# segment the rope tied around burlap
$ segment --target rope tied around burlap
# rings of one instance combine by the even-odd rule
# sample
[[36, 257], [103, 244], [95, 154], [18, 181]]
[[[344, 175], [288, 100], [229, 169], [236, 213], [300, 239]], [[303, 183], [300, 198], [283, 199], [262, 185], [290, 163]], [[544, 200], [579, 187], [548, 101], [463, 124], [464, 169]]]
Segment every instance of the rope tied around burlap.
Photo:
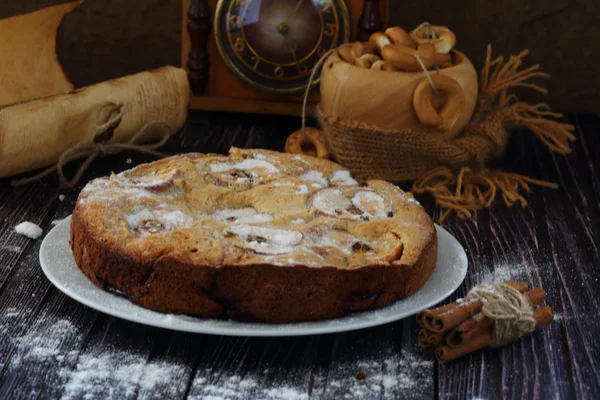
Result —
[[536, 322], [533, 316], [533, 310], [527, 298], [517, 290], [504, 283], [491, 283], [477, 286], [468, 293], [467, 298], [481, 301], [483, 304], [479, 318], [485, 316], [489, 318], [493, 321], [493, 327], [491, 341], [491, 347], [500, 347], [510, 342], [516, 341], [524, 335], [531, 332], [535, 329]]
[[[109, 102], [100, 106], [96, 112], [95, 127], [96, 133], [92, 140], [82, 141], [64, 151], [59, 157], [55, 165], [51, 166], [32, 176], [10, 182], [14, 187], [21, 186], [38, 180], [57, 171], [60, 188], [70, 188], [76, 185], [90, 165], [98, 158], [129, 150], [162, 158], [167, 155], [155, 150], [164, 145], [168, 140], [172, 132], [172, 128], [168, 123], [161, 121], [153, 121], [146, 124], [125, 143], [110, 142], [114, 135], [114, 131], [122, 121], [123, 115], [123, 105]], [[72, 178], [68, 179], [64, 173], [64, 168], [68, 163], [81, 158], [85, 158]], [[148, 143], [148, 133], [152, 133], [152, 137], [156, 141]], [[157, 134], [156, 126], [160, 128]]]

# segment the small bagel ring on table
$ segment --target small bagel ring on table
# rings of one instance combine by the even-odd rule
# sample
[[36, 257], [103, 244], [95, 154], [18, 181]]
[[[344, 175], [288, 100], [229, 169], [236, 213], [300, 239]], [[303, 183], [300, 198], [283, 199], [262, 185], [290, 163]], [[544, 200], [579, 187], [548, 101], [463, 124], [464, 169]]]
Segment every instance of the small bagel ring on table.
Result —
[[416, 87], [413, 96], [413, 107], [421, 123], [426, 126], [434, 128], [441, 132], [447, 132], [462, 115], [465, 108], [465, 97], [463, 88], [452, 78], [448, 76], [440, 74], [432, 73], [430, 77], [437, 91], [441, 92], [446, 95], [446, 103], [438, 114], [432, 103], [432, 98], [435, 94], [428, 77], [423, 78]]
[[329, 159], [330, 155], [323, 132], [315, 128], [305, 127], [306, 139], [301, 129], [294, 132], [287, 138], [285, 146], [285, 151], [289, 153], [306, 155], [325, 159]]
[[442, 53], [446, 54], [453, 50], [456, 44], [456, 37], [452, 31], [446, 27], [442, 26], [435, 26], [428, 23], [423, 23], [409, 34], [418, 45], [424, 43], [430, 43], [434, 45], [437, 53]]

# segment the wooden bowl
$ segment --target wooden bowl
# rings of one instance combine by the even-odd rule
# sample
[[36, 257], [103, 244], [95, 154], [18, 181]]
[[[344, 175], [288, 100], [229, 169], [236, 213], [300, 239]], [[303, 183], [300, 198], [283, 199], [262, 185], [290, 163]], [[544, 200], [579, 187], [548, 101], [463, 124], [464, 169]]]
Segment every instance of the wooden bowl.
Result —
[[[419, 132], [432, 132], [441, 133], [432, 128], [423, 126], [419, 120], [413, 108], [413, 93], [418, 83], [426, 77], [424, 72], [381, 71], [357, 67], [341, 60], [335, 52], [327, 59], [321, 72], [320, 91], [321, 95], [320, 108], [324, 115], [343, 120], [363, 123], [384, 130], [411, 130]], [[444, 136], [451, 137], [461, 132], [471, 118], [477, 100], [478, 90], [478, 76], [470, 60], [462, 52], [452, 51], [454, 66], [440, 70], [440, 73], [455, 79], [464, 90], [465, 98], [465, 106], [459, 118], [449, 131], [444, 133]], [[434, 105], [439, 107], [444, 104], [445, 99], [440, 96]], [[434, 75], [438, 71], [429, 71]]]

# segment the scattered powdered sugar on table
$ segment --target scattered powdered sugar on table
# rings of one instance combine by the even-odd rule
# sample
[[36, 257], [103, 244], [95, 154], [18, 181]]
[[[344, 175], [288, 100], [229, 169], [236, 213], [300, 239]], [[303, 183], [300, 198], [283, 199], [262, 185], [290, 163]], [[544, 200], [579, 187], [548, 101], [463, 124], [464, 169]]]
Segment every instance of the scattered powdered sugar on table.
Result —
[[[83, 338], [77, 327], [65, 318], [53, 323], [42, 332], [38, 329], [33, 329], [19, 337], [9, 339], [16, 348], [8, 368], [13, 370], [23, 365], [46, 363], [52, 363], [60, 381], [60, 391], [63, 399], [90, 399], [106, 396], [113, 398], [133, 395], [139, 389], [151, 393], [162, 384], [161, 393], [173, 396], [180, 396], [181, 387], [171, 383], [174, 378], [184, 379], [187, 373], [185, 365], [161, 361], [147, 361], [147, 354], [135, 354], [128, 350], [112, 349], [104, 350], [98, 354], [79, 354], [78, 350], [71, 349], [64, 343], [68, 340], [78, 342]], [[0, 317], [0, 326], [11, 322], [6, 320], [19, 315], [15, 308], [7, 308]], [[47, 320], [49, 316], [41, 315], [40, 320]], [[139, 397], [144, 398], [140, 392]]]
[[107, 395], [109, 399], [122, 393], [126, 396], [132, 396], [138, 387], [145, 391], [150, 391], [161, 384], [167, 383], [174, 374], [183, 375], [181, 370], [185, 367], [166, 362], [147, 362], [145, 355], [137, 355], [123, 351], [113, 351], [98, 355], [83, 354], [79, 358], [75, 370], [65, 370], [61, 371], [62, 378], [67, 381], [63, 391], [63, 399], [84, 398], [95, 398], [100, 395]]
[[[349, 399], [394, 398], [404, 391], [409, 391], [414, 395], [418, 394], [420, 389], [426, 387], [432, 376], [434, 363], [431, 358], [423, 354], [404, 351], [400, 354], [395, 354], [352, 363], [344, 363], [338, 366], [331, 366], [336, 372], [326, 377], [315, 376], [315, 383], [316, 399], [321, 397]], [[364, 379], [357, 379], [356, 374], [360, 372], [364, 374]], [[324, 386], [326, 393], [319, 393], [319, 386]]]
[[[419, 353], [403, 352], [401, 354], [349, 363], [345, 362], [331, 367], [337, 372], [330, 375], [324, 371], [317, 372], [313, 377], [313, 389], [311, 397], [316, 398], [364, 399], [377, 398], [395, 398], [401, 392], [408, 390], [412, 393], [419, 393], [419, 389], [426, 386], [432, 375], [433, 360]], [[303, 400], [308, 398], [308, 381], [277, 383], [271, 382], [266, 375], [269, 370], [243, 375], [227, 375], [213, 369], [199, 370], [190, 390], [189, 400], [224, 400], [245, 399], [268, 400]], [[363, 371], [366, 375], [365, 379], [359, 380], [355, 377], [358, 371]]]
[[[59, 320], [52, 324], [41, 322], [39, 326], [47, 326], [46, 330], [35, 329], [21, 337], [13, 340], [17, 345], [18, 360], [13, 363], [54, 365], [50, 370], [57, 374], [56, 392], [61, 393], [64, 399], [123, 398], [147, 398], [158, 393], [166, 398], [182, 396], [182, 385], [177, 384], [187, 379], [190, 366], [166, 361], [148, 361], [148, 354], [115, 347], [100, 350], [92, 349], [79, 354], [84, 338], [73, 323], [66, 320]], [[317, 370], [312, 378], [287, 378], [282, 382], [275, 382], [267, 376], [268, 370], [262, 369], [242, 375], [230, 375], [216, 367], [198, 371], [190, 391], [189, 399], [218, 400], [255, 399], [260, 400], [299, 400], [308, 399], [308, 379], [313, 379], [312, 398], [368, 399], [373, 398], [393, 399], [405, 392], [418, 396], [426, 388], [433, 372], [433, 359], [416, 350], [394, 354], [376, 355], [365, 360], [333, 363], [329, 370]], [[18, 316], [16, 308], [7, 308], [0, 316], [0, 324], [4, 323], [5, 315]], [[193, 318], [166, 314], [163, 319], [172, 321], [182, 318]], [[358, 381], [355, 376], [358, 371], [364, 371], [366, 378]], [[45, 320], [49, 317], [42, 315], [40, 319]]]
[[288, 385], [284, 385], [272, 387], [260, 387], [267, 382], [261, 382], [261, 377], [246, 376], [242, 377], [237, 375], [225, 376], [218, 372], [211, 373], [208, 369], [205, 376], [194, 379], [192, 390], [188, 399], [193, 400], [222, 400], [245, 399], [268, 400], [308, 400], [307, 388], [302, 385], [295, 387]]
[[23, 235], [31, 239], [37, 239], [42, 235], [43, 231], [39, 226], [29, 221], [25, 221], [15, 226], [16, 233]]
[[11, 318], [15, 317], [19, 315], [18, 309], [14, 307], [9, 307], [2, 313], [2, 317], [5, 318]]
[[510, 280], [527, 280], [525, 274], [525, 265], [521, 262], [517, 262], [513, 263], [504, 263], [493, 266], [493, 271], [483, 267], [481, 270], [475, 272], [476, 282], [478, 284], [486, 284], [494, 282], [504, 282]]
[[553, 313], [554, 317], [554, 321], [561, 321], [563, 319], [563, 315], [560, 313], [555, 312]]
[[[36, 330], [31, 330], [22, 336], [13, 339], [13, 343], [16, 347], [16, 351], [11, 360], [11, 367], [14, 368], [25, 362], [37, 362], [61, 355], [65, 358], [60, 349], [63, 338], [69, 335], [78, 334], [77, 328], [70, 322], [66, 320], [58, 320], [41, 333]], [[2, 317], [8, 317], [5, 312]]]
[[2, 249], [11, 252], [18, 252], [22, 249], [18, 246], [12, 245], [6, 245], [2, 246]]

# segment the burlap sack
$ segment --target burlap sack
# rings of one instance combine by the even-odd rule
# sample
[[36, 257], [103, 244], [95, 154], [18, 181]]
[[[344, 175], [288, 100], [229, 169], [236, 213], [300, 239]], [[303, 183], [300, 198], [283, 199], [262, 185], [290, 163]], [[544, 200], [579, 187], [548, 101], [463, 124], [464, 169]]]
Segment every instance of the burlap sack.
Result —
[[468, 218], [474, 210], [489, 206], [499, 190], [508, 206], [518, 202], [523, 206], [527, 205], [526, 199], [521, 195], [522, 190], [529, 191], [528, 183], [555, 188], [555, 184], [536, 180], [520, 175], [487, 169], [486, 165], [492, 160], [501, 157], [505, 152], [510, 130], [519, 127], [526, 127], [552, 150], [564, 154], [570, 152], [569, 142], [575, 140], [571, 132], [575, 127], [552, 120], [562, 115], [551, 112], [545, 104], [531, 105], [520, 101], [506, 92], [511, 88], [528, 87], [546, 94], [545, 89], [528, 81], [532, 78], [549, 76], [539, 71], [538, 64], [519, 71], [523, 59], [528, 53], [524, 51], [505, 62], [502, 56], [491, 60], [491, 47], [488, 47], [486, 62], [481, 72], [478, 101], [471, 121], [459, 135], [451, 138], [414, 131], [385, 130], [356, 121], [341, 120], [325, 114], [319, 109], [320, 123], [331, 151], [336, 161], [347, 168], [360, 179], [380, 179], [396, 182], [414, 181], [413, 192], [432, 194], [439, 205], [447, 210], [440, 217], [441, 222], [453, 210], [461, 217]]

